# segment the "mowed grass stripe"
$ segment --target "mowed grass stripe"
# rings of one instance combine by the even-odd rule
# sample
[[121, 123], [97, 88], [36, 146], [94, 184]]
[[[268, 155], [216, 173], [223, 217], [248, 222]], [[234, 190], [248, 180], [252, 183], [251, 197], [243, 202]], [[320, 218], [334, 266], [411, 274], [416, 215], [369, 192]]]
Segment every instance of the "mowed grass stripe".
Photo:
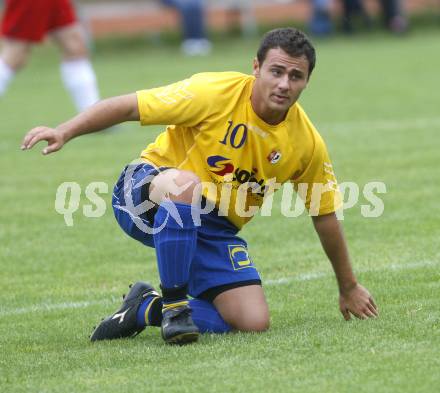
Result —
[[[36, 304], [25, 307], [16, 308], [12, 309], [0, 308], [0, 319], [8, 316], [35, 313], [46, 313], [60, 310], [77, 309], [81, 309], [93, 306], [102, 305], [110, 305], [115, 303], [116, 299], [103, 299], [99, 300], [70, 302], [54, 303], [48, 303]], [[284, 277], [273, 279], [268, 279], [263, 281], [264, 286], [275, 286], [288, 284], [292, 282], [299, 282], [317, 280], [333, 276], [333, 273], [327, 272], [311, 272], [292, 277]], [[419, 269], [427, 267], [434, 267], [440, 265], [440, 261], [422, 261], [408, 264], [393, 264], [373, 269], [358, 269], [357, 273], [373, 273], [391, 271], [397, 271]]]
[[380, 119], [371, 121], [363, 120], [348, 122], [340, 122], [319, 124], [319, 129], [338, 131], [352, 130], [357, 132], [366, 130], [371, 131], [376, 131], [380, 130], [387, 131], [400, 131], [403, 129], [417, 129], [429, 127], [440, 127], [440, 117], [417, 117], [413, 118], [393, 119]]

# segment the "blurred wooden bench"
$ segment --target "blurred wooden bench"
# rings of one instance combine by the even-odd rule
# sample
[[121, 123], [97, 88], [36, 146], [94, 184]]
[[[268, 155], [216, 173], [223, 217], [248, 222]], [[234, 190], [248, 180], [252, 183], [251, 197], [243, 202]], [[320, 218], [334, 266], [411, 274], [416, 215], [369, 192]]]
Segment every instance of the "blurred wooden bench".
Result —
[[[82, 18], [88, 25], [92, 34], [96, 37], [110, 35], [123, 35], [147, 32], [159, 32], [167, 30], [175, 30], [179, 25], [179, 17], [176, 11], [163, 6], [159, 1], [152, 0], [136, 1], [83, 0], [77, 1]], [[214, 0], [206, 0], [207, 23], [210, 29], [225, 30], [238, 27], [246, 35], [253, 35], [256, 31], [257, 23], [261, 22], [274, 23], [297, 20], [307, 21], [310, 7], [309, 0], [228, 0], [221, 1]]]

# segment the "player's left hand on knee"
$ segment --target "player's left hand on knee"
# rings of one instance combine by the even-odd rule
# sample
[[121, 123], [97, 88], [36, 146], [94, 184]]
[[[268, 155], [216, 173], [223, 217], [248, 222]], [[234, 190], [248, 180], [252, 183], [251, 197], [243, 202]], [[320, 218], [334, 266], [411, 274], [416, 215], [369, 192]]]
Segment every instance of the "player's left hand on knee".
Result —
[[356, 286], [345, 292], [341, 292], [340, 295], [339, 302], [340, 310], [343, 315], [345, 320], [351, 320], [351, 314], [360, 319], [374, 318], [378, 316], [378, 309], [369, 291], [360, 284], [356, 284]]

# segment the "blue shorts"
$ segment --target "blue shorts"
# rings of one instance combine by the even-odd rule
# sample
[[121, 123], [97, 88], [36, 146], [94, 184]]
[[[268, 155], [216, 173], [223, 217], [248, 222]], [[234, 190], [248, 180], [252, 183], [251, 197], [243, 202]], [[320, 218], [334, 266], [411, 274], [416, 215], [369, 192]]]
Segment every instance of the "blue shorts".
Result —
[[[190, 279], [188, 286], [188, 293], [192, 296], [212, 301], [217, 295], [229, 289], [247, 285], [261, 285], [261, 279], [249, 255], [246, 242], [237, 235], [238, 229], [224, 217], [218, 216], [218, 212], [215, 210], [210, 213], [201, 216], [201, 224], [197, 229], [197, 247], [194, 258], [191, 264]], [[153, 233], [153, 219], [158, 207], [148, 200], [150, 181], [159, 173], [167, 168], [156, 168], [149, 164], [143, 163], [135, 165], [130, 165], [125, 168], [114, 188], [112, 203], [116, 219], [123, 230], [130, 236], [147, 246], [154, 248]]]

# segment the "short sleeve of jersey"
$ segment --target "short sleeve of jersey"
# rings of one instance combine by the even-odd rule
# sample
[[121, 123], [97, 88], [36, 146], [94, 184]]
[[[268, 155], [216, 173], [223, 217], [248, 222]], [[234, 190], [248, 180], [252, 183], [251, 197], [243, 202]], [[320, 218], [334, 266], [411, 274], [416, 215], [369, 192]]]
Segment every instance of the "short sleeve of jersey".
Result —
[[303, 173], [296, 179], [292, 179], [295, 188], [298, 194], [303, 200], [307, 209], [312, 216], [329, 214], [334, 212], [342, 206], [342, 199], [338, 187], [337, 182], [329, 156], [324, 142], [319, 134], [315, 131], [315, 144], [313, 154], [307, 167]]
[[190, 78], [162, 87], [138, 91], [137, 96], [141, 125], [166, 125], [170, 124], [187, 127], [193, 127], [197, 125], [209, 116], [211, 108], [210, 92], [207, 87], [207, 83], [201, 74], [196, 74]]

